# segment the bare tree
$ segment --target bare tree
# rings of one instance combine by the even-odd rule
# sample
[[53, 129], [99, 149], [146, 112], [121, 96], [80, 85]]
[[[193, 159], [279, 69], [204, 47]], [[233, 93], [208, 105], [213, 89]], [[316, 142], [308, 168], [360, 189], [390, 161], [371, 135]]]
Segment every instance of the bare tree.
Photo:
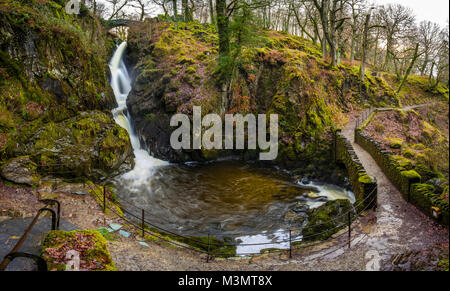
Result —
[[415, 18], [412, 13], [412, 10], [404, 6], [397, 4], [389, 4], [381, 8], [379, 12], [379, 17], [380, 23], [384, 28], [386, 46], [385, 59], [383, 69], [388, 69], [389, 63], [391, 58], [394, 54], [395, 47], [399, 42], [402, 39], [406, 38], [412, 29], [414, 29]]
[[147, 15], [153, 11], [153, 7], [151, 7], [152, 0], [131, 0], [134, 1], [130, 3], [130, 6], [134, 8], [138, 9], [139, 13], [139, 20], [142, 21], [144, 20], [146, 15]]
[[129, 4], [130, 0], [106, 0], [106, 2], [110, 4], [112, 8], [111, 14], [108, 20], [111, 20], [117, 17], [122, 10]]
[[420, 74], [425, 75], [430, 64], [430, 59], [434, 59], [438, 50], [440, 39], [439, 41], [440, 33], [440, 27], [436, 24], [429, 21], [423, 21], [419, 24], [418, 31], [418, 39], [420, 46], [423, 51], [423, 55], [422, 64], [420, 68]]

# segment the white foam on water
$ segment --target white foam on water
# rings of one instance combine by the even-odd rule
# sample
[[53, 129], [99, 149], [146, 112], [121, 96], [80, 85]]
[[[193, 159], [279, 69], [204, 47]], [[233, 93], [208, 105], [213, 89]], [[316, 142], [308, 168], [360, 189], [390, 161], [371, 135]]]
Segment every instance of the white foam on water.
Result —
[[[270, 234], [270, 238], [266, 231], [256, 235], [243, 236], [236, 238], [242, 242], [237, 246], [236, 253], [238, 255], [242, 255], [253, 254], [258, 253], [265, 249], [280, 249], [284, 250], [290, 248], [289, 237], [289, 232], [284, 229], [280, 229], [275, 232]], [[301, 241], [301, 236], [292, 236], [292, 242]], [[251, 245], [256, 244], [258, 245]]]
[[135, 166], [133, 170], [123, 175], [122, 178], [131, 182], [131, 187], [136, 189], [140, 186], [147, 184], [149, 185], [149, 180], [153, 174], [156, 167], [167, 165], [170, 164], [150, 156], [148, 152], [141, 148], [140, 142], [130, 122], [129, 116], [125, 113], [127, 109], [126, 101], [131, 90], [131, 80], [125, 64], [123, 60], [124, 53], [127, 46], [127, 42], [122, 42], [114, 54], [109, 64], [111, 75], [111, 86], [113, 90], [118, 107], [112, 111], [115, 120], [122, 128], [126, 129], [129, 134], [135, 157]]

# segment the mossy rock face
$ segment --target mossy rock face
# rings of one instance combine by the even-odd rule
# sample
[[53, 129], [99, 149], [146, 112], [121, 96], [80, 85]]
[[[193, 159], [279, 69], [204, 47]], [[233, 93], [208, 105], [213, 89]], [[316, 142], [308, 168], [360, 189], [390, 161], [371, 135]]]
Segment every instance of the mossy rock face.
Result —
[[414, 168], [415, 171], [421, 176], [422, 180], [423, 181], [425, 182], [438, 177], [438, 174], [431, 169], [427, 165], [421, 164], [417, 164]]
[[395, 138], [390, 138], [389, 140], [388, 138], [390, 148], [393, 149], [401, 149], [403, 145], [403, 140]]
[[341, 199], [341, 200], [330, 201], [318, 208], [312, 210], [309, 215], [308, 223], [303, 230], [303, 237], [304, 241], [309, 241], [326, 240], [341, 229], [348, 225], [348, 217], [347, 213], [351, 212], [351, 217], [355, 217], [355, 213], [352, 205], [348, 200]]
[[404, 177], [410, 180], [413, 180], [420, 181], [422, 177], [415, 171], [413, 170], [409, 170], [411, 171], [402, 171], [401, 174]]
[[69, 232], [61, 231], [52, 231], [47, 234], [42, 244], [42, 256], [47, 262], [49, 272], [50, 271], [65, 271], [69, 262], [77, 259], [68, 253], [73, 250], [79, 254], [80, 264], [80, 270], [89, 271], [117, 271], [107, 247], [107, 241], [98, 231], [88, 230], [77, 230]]
[[402, 151], [402, 155], [407, 158], [410, 159], [412, 159], [416, 157], [416, 152], [414, 150], [410, 149], [406, 149]]
[[399, 168], [406, 170], [412, 170], [413, 168], [413, 161], [410, 160], [401, 156], [392, 156], [393, 160], [397, 163]]
[[132, 148], [127, 131], [116, 124], [110, 116], [104, 113], [94, 111], [92, 112], [82, 112], [76, 117], [57, 123], [52, 122], [27, 128], [29, 134], [21, 134], [20, 138], [24, 139], [17, 152], [29, 154], [31, 158], [38, 166], [40, 171], [63, 176], [83, 176], [96, 179], [115, 173], [120, 167], [133, 168], [133, 157]]
[[35, 163], [30, 160], [30, 157], [26, 156], [14, 158], [6, 162], [0, 169], [0, 173], [2, 177], [12, 182], [19, 184], [25, 184], [31, 186], [36, 186], [39, 182], [39, 176], [36, 171], [37, 167]]

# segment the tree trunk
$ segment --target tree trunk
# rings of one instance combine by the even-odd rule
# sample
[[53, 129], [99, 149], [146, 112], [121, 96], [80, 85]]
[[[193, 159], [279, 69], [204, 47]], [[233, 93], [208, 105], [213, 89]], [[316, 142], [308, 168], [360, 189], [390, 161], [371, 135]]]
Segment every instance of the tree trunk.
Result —
[[433, 72], [435, 64], [435, 62], [433, 62], [431, 68], [429, 75], [428, 82], [429, 85], [428, 85], [430, 89], [433, 88]]
[[416, 44], [416, 46], [415, 50], [414, 55], [408, 68], [404, 76], [398, 89], [397, 90], [397, 94], [400, 92], [406, 82], [408, 77], [411, 72], [414, 65], [416, 61], [419, 56], [418, 52], [419, 48], [419, 44]]
[[377, 67], [378, 50], [378, 46], [380, 31], [380, 30], [378, 27], [375, 41], [375, 48], [374, 55], [373, 66], [376, 67]]
[[212, 25], [216, 25], [216, 22], [214, 14], [214, 9], [213, 0], [209, 0], [209, 6], [210, 16], [210, 20]]
[[427, 52], [425, 55], [425, 58], [422, 66], [420, 70], [421, 74], [421, 75], [425, 75], [427, 66], [428, 66], [429, 61], [429, 57]]
[[362, 56], [360, 70], [360, 77], [363, 82], [365, 78], [365, 71], [367, 55], [368, 43], [368, 36], [370, 20], [371, 17], [370, 12], [366, 15], [366, 17], [364, 25], [363, 39], [362, 52]]
[[388, 37], [386, 47], [386, 52], [385, 61], [383, 65], [383, 69], [385, 72], [388, 68], [389, 63], [390, 59], [391, 48], [391, 44], [392, 42], [391, 37]]
[[173, 6], [173, 11], [174, 21], [177, 21], [178, 12], [177, 5], [177, 0], [172, 0]]
[[[356, 42], [355, 38], [356, 34], [356, 29], [354, 28], [352, 28], [351, 46], [351, 48], [350, 62], [351, 62], [352, 64], [355, 59], [355, 52]], [[356, 25], [355, 23], [354, 25]]]
[[230, 39], [229, 38], [229, 19], [227, 13], [227, 5], [226, 0], [217, 0], [216, 3], [217, 26], [218, 30], [219, 38], [219, 55], [223, 57], [224, 56], [228, 56], [229, 52]]

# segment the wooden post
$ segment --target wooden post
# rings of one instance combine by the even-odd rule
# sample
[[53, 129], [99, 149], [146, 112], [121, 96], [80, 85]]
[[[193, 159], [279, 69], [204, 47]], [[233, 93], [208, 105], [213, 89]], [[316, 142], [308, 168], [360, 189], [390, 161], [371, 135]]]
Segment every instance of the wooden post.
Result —
[[106, 186], [103, 186], [103, 212], [106, 213]]
[[209, 263], [210, 251], [210, 234], [208, 234], [208, 244], [207, 259], [207, 263]]
[[290, 251], [289, 258], [292, 259], [292, 230], [289, 230], [289, 246], [290, 250], [288, 251]]
[[142, 237], [145, 238], [145, 211], [146, 210], [142, 209]]
[[348, 230], [349, 228], [348, 233], [348, 247], [350, 250], [351, 246], [351, 214], [352, 213], [348, 212]]

